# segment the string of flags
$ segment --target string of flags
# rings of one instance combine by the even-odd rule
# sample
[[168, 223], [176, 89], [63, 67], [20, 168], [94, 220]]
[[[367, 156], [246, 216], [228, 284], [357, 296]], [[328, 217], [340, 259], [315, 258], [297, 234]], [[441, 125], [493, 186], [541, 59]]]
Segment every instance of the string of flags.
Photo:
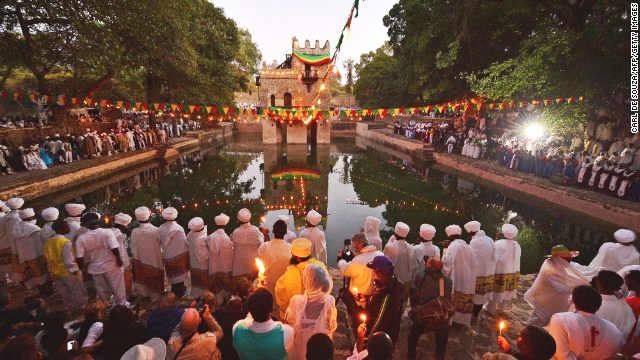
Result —
[[337, 117], [362, 120], [362, 117], [377, 117], [382, 118], [389, 116], [427, 114], [432, 112], [439, 114], [471, 110], [475, 111], [484, 110], [502, 110], [518, 108], [555, 106], [559, 105], [580, 103], [586, 101], [584, 96], [524, 101], [492, 101], [484, 99], [475, 99], [415, 107], [411, 107], [341, 110], [322, 110], [318, 107], [299, 109], [301, 108], [287, 109], [278, 107], [246, 109], [237, 107], [226, 107], [161, 103], [136, 102], [124, 100], [115, 101], [103, 99], [81, 98], [70, 98], [65, 96], [41, 95], [30, 93], [0, 91], [0, 98], [7, 100], [24, 101], [28, 100], [35, 103], [93, 107], [98, 106], [104, 108], [114, 107], [137, 111], [150, 111], [165, 112], [175, 116], [180, 114], [187, 115], [200, 115], [209, 116], [209, 121], [218, 120], [252, 120], [259, 121], [265, 119], [280, 121], [304, 120], [310, 117], [315, 120], [333, 117]]

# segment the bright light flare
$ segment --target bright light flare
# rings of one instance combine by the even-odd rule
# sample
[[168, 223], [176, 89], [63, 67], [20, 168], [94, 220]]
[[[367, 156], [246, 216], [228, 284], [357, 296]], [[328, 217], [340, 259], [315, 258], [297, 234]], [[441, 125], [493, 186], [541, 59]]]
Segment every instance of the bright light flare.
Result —
[[362, 314], [360, 315], [360, 319], [361, 319], [363, 324], [366, 323], [367, 316], [365, 315], [367, 314]]
[[265, 268], [263, 262], [258, 258], [255, 259], [255, 260], [259, 270], [259, 274], [261, 277], [264, 273], [265, 271]]
[[544, 132], [544, 129], [538, 125], [531, 125], [525, 129], [525, 134], [528, 138], [535, 139], [536, 139], [542, 136]]

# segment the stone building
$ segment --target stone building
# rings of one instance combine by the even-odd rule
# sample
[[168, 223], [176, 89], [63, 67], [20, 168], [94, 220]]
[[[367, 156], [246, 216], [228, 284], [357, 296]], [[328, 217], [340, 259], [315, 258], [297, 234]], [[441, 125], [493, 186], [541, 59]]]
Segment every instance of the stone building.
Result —
[[[305, 41], [303, 47], [295, 36], [292, 40], [292, 52], [286, 55], [286, 60], [275, 69], [267, 69], [265, 61], [260, 71], [260, 94], [259, 105], [267, 112], [270, 107], [289, 109], [310, 109], [314, 106], [321, 110], [328, 110], [331, 97], [329, 79], [332, 75], [331, 62], [331, 48], [328, 40], [321, 48], [319, 40], [315, 40], [315, 46], [311, 47], [309, 39]], [[330, 144], [330, 132], [329, 119], [310, 120], [306, 125], [301, 119], [279, 120], [275, 121], [268, 118], [262, 122], [263, 130], [263, 144], [287, 143], [292, 144]], [[328, 72], [324, 87], [322, 80]], [[318, 92], [320, 94], [315, 104], [314, 101]]]

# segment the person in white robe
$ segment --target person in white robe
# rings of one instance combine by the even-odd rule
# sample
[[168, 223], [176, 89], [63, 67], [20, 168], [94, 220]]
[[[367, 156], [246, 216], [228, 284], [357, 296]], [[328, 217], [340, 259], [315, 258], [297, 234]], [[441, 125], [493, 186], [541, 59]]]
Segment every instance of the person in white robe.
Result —
[[189, 251], [184, 228], [176, 222], [178, 211], [172, 207], [163, 209], [162, 216], [165, 221], [158, 229], [161, 243], [165, 272], [172, 291], [178, 299], [183, 297], [186, 291], [184, 283], [188, 276], [190, 266], [189, 259]]
[[[271, 293], [275, 295], [275, 287], [278, 280], [286, 271], [290, 263], [291, 255], [291, 244], [283, 240], [287, 233], [287, 228], [286, 223], [282, 220], [277, 220], [273, 226], [273, 230], [274, 238], [269, 241], [262, 244], [258, 250], [258, 255], [265, 268], [266, 286]], [[277, 314], [277, 308], [274, 304], [274, 314]]]
[[311, 251], [312, 257], [322, 262], [326, 265], [327, 263], [327, 250], [325, 236], [324, 232], [318, 229], [317, 227], [323, 217], [316, 210], [312, 210], [307, 213], [307, 223], [305, 229], [302, 230], [299, 235], [300, 238], [305, 238], [311, 241], [312, 245]]
[[476, 262], [476, 277], [473, 313], [473, 317], [477, 317], [485, 304], [493, 299], [493, 291], [496, 262], [494, 258], [494, 243], [492, 239], [486, 235], [481, 229], [481, 223], [477, 221], [470, 221], [464, 225], [464, 229], [471, 235], [471, 239], [469, 245], [474, 251]]
[[99, 299], [108, 301], [112, 300], [115, 305], [129, 305], [126, 299], [126, 293], [124, 281], [124, 274], [122, 268], [123, 262], [120, 256], [118, 240], [111, 229], [99, 228], [100, 215], [93, 212], [89, 212], [84, 214], [81, 220], [87, 231], [78, 237], [75, 244], [77, 261], [79, 267], [91, 275], [95, 284], [96, 292]]
[[[298, 237], [294, 231], [287, 229], [286, 235], [285, 233], [284, 238], [284, 240], [288, 243], [290, 244]], [[288, 229], [289, 224], [290, 226], [291, 219], [289, 215], [280, 215], [277, 217], [279, 221], [280, 220], [284, 221], [287, 226]]]
[[302, 275], [302, 280], [305, 290], [303, 295], [294, 295], [291, 300], [285, 314], [285, 320], [294, 330], [294, 344], [291, 352], [289, 358], [295, 360], [302, 360], [306, 359], [307, 342], [312, 335], [321, 333], [333, 338], [333, 334], [337, 327], [337, 311], [334, 297], [330, 295], [333, 285], [332, 278], [322, 266], [314, 264], [310, 264], [304, 268]]
[[142, 297], [147, 298], [154, 302], [160, 299], [160, 295], [164, 290], [164, 267], [162, 251], [162, 247], [159, 235], [159, 229], [149, 222], [151, 211], [146, 207], [138, 207], [135, 211], [135, 215], [140, 225], [131, 231], [131, 250], [133, 258], [133, 278], [134, 286], [138, 291]]
[[613, 234], [617, 243], [608, 242], [603, 244], [600, 248], [597, 254], [588, 266], [592, 271], [609, 270], [617, 272], [626, 266], [633, 265], [640, 265], [640, 254], [633, 244], [636, 238], [635, 232], [627, 229], [619, 229]]
[[191, 278], [191, 296], [196, 297], [201, 296], [205, 290], [209, 290], [209, 251], [207, 243], [207, 229], [203, 219], [199, 217], [195, 217], [189, 221], [188, 226], [190, 231], [187, 236], [187, 240], [189, 248], [190, 270]]
[[54, 207], [50, 207], [45, 209], [41, 213], [41, 217], [47, 222], [43, 226], [41, 230], [41, 235], [43, 244], [50, 238], [55, 235], [55, 231], [52, 228], [52, 224], [58, 219], [59, 215], [59, 210]]
[[521, 257], [521, 248], [519, 244], [516, 240], [518, 233], [517, 227], [511, 224], [505, 224], [501, 227], [504, 238], [499, 240], [494, 243], [494, 248], [495, 272], [492, 298], [489, 302], [486, 308], [489, 313], [494, 314], [498, 311], [502, 311], [504, 305], [509, 303], [511, 300], [516, 298], [519, 284]]
[[600, 317], [613, 323], [621, 333], [625, 340], [634, 329], [636, 321], [632, 308], [623, 300], [617, 297], [616, 294], [620, 289], [624, 283], [624, 279], [616, 273], [608, 270], [601, 270], [595, 279], [595, 285], [602, 298], [602, 303], [596, 314]]
[[443, 266], [443, 274], [452, 280], [453, 288], [452, 304], [455, 312], [451, 320], [455, 323], [468, 326], [470, 325], [473, 309], [473, 301], [475, 293], [476, 271], [477, 268], [475, 254], [473, 250], [465, 241], [460, 238], [462, 231], [459, 225], [449, 225], [444, 229], [449, 239], [444, 242], [444, 253], [442, 258]]
[[13, 279], [17, 276], [13, 274], [13, 258], [12, 251], [13, 227], [21, 221], [19, 215], [19, 210], [24, 204], [24, 200], [21, 198], [11, 198], [4, 204], [9, 208], [4, 217], [0, 218], [0, 275], [3, 279], [8, 278]]
[[553, 359], [562, 360], [578, 359], [585, 360], [600, 360], [609, 359], [621, 349], [624, 343], [624, 338], [614, 324], [598, 316], [595, 312], [600, 308], [602, 299], [596, 290], [590, 286], [582, 285], [572, 290], [571, 296], [576, 312], [561, 312], [553, 314], [546, 329], [556, 342], [556, 352]]
[[34, 290], [37, 286], [42, 294], [46, 290], [42, 287], [46, 284], [47, 278], [47, 264], [43, 249], [43, 245], [41, 237], [41, 229], [36, 224], [36, 215], [33, 209], [29, 208], [21, 209], [19, 214], [21, 221], [13, 227], [12, 236], [12, 252], [15, 253], [14, 258], [14, 272], [20, 275], [21, 280], [28, 291]]
[[585, 285], [589, 284], [589, 279], [587, 278], [570, 264], [572, 258], [578, 256], [578, 252], [574, 251], [570, 251], [563, 245], [557, 245], [552, 248], [550, 257], [544, 261], [538, 274], [531, 287], [524, 293], [524, 298], [533, 308], [533, 313], [530, 318], [528, 324], [543, 327], [548, 324], [553, 314], [569, 311], [570, 304], [570, 296], [573, 289], [580, 285]]
[[86, 230], [80, 230], [81, 226], [80, 222], [82, 214], [86, 208], [85, 204], [69, 203], [65, 205], [65, 210], [68, 216], [64, 219], [69, 225], [71, 230], [69, 234], [67, 234], [67, 238], [75, 244], [77, 237]]
[[437, 246], [433, 244], [432, 240], [436, 233], [435, 227], [429, 224], [421, 224], [419, 234], [419, 239], [420, 243], [413, 246], [414, 255], [416, 260], [417, 265], [416, 270], [421, 270], [421, 264], [424, 264], [424, 260], [425, 256], [432, 257], [439, 259], [441, 254], [440, 250]]
[[379, 227], [381, 223], [381, 220], [372, 216], [366, 216], [363, 229], [368, 241], [369, 245], [374, 246], [377, 251], [382, 251], [383, 247], [383, 243], [380, 236]]
[[391, 260], [394, 265], [394, 273], [400, 282], [405, 285], [405, 289], [403, 299], [403, 303], [408, 299], [410, 284], [413, 279], [414, 272], [417, 267], [413, 250], [413, 246], [409, 244], [405, 240], [411, 228], [406, 223], [398, 222], [395, 226], [394, 233], [387, 243], [383, 251], [384, 255], [391, 259]]
[[232, 281], [231, 279], [233, 267], [233, 244], [230, 238], [225, 231], [226, 226], [230, 219], [226, 214], [222, 213], [214, 218], [217, 230], [207, 237], [207, 242], [210, 253], [209, 256], [209, 282], [215, 293], [218, 295], [231, 289]]
[[124, 277], [125, 289], [128, 295], [131, 293], [132, 287], [132, 276], [130, 260], [127, 249], [129, 244], [127, 232], [128, 227], [132, 220], [132, 217], [127, 214], [119, 213], [114, 216], [114, 225], [111, 229], [116, 237], [119, 245], [119, 252], [123, 263], [122, 268]]
[[258, 268], [255, 260], [258, 256], [258, 249], [264, 242], [264, 234], [255, 226], [250, 224], [251, 214], [248, 209], [244, 208], [238, 212], [237, 218], [240, 223], [239, 227], [235, 229], [231, 236], [231, 240], [234, 248], [233, 255], [233, 273], [234, 281], [238, 281], [240, 277], [249, 276], [254, 276], [258, 274]]

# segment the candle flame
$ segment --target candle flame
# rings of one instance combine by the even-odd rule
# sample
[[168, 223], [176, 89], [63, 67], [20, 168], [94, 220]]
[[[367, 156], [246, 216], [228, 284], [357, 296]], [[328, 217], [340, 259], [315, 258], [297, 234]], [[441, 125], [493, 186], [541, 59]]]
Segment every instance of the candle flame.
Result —
[[362, 314], [361, 313], [360, 318], [363, 322], [363, 323], [366, 322], [367, 317], [366, 314]]
[[259, 275], [262, 276], [264, 274], [265, 270], [265, 268], [263, 262], [258, 258], [255, 259], [257, 265], [259, 269]]
[[505, 322], [503, 321], [502, 320], [499, 324], [499, 329], [502, 330], [505, 326]]
[[353, 289], [353, 292], [357, 294], [357, 288], [355, 287], [351, 288]]

